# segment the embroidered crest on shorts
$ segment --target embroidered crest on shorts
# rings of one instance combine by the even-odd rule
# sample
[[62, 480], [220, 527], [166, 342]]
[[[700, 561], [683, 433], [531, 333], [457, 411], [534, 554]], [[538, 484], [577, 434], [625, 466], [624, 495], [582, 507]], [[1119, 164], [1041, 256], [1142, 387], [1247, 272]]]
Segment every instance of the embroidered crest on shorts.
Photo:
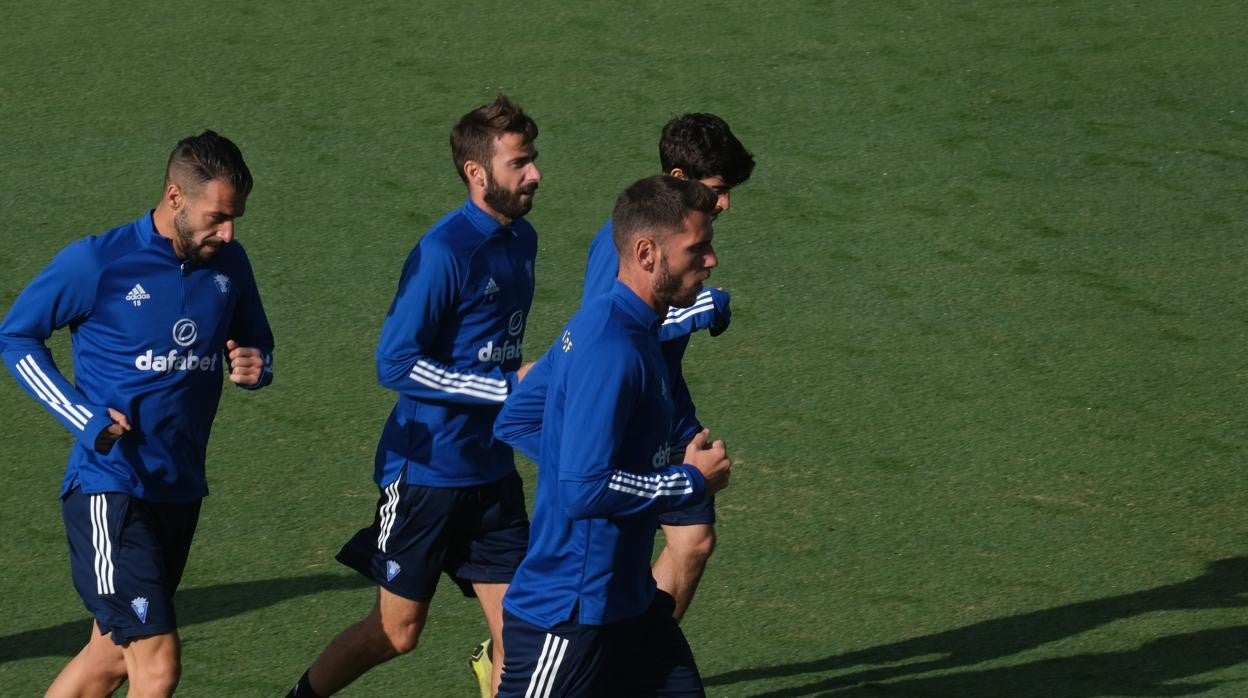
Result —
[[388, 560], [386, 563], [386, 578], [388, 582], [393, 580], [401, 571], [401, 566], [395, 560]]
[[131, 606], [141, 623], [145, 623], [149, 607], [149, 603], [147, 599], [143, 597], [137, 597], [131, 601]]

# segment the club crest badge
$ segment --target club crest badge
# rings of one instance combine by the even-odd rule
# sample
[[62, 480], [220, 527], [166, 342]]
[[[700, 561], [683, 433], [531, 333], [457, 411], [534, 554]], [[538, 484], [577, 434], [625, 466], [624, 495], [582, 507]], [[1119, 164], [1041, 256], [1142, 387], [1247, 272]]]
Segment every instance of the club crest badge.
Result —
[[218, 272], [213, 278], [215, 284], [222, 295], [228, 295], [230, 287], [230, 278], [226, 275]]
[[392, 581], [401, 571], [401, 566], [395, 561], [389, 559], [386, 563], [386, 578], [387, 582]]
[[147, 616], [149, 607], [149, 603], [147, 599], [143, 597], [137, 597], [131, 601], [131, 607], [142, 624], [145, 623]]

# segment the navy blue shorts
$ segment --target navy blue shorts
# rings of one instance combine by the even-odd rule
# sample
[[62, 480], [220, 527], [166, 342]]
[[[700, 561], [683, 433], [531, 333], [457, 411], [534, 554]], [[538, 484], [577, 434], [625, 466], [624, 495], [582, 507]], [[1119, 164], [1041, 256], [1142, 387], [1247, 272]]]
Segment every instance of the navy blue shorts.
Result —
[[700, 698], [706, 695], [688, 642], [673, 617], [674, 603], [669, 595], [659, 592], [648, 610], [639, 617], [603, 626], [582, 625], [572, 622], [562, 623], [548, 630], [526, 623], [505, 610], [503, 634], [506, 651], [504, 671], [498, 698], [636, 698], [640, 696], [660, 696], [674, 698]]
[[122, 493], [85, 494], [76, 486], [62, 500], [62, 511], [70, 552], [71, 572], [76, 590], [104, 634], [110, 633], [113, 642], [121, 646], [135, 638], [175, 632], [178, 627], [172, 599], [183, 574], [199, 515], [201, 502], [171, 503], [148, 502]]
[[467, 596], [475, 596], [471, 582], [509, 583], [527, 549], [529, 529], [522, 482], [518, 473], [513, 472], [501, 480], [483, 485], [459, 488], [437, 488], [404, 484], [404, 477], [382, 489], [373, 525], [356, 533], [337, 554], [338, 561], [354, 569], [396, 595], [415, 601], [428, 601], [433, 597], [441, 572], [446, 572]]

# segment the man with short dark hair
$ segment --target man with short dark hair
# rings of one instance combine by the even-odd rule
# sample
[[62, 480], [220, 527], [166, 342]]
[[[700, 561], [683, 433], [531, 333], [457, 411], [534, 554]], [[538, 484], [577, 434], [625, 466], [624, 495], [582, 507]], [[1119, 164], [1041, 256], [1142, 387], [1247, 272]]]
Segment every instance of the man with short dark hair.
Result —
[[670, 466], [671, 430], [675, 414], [669, 368], [660, 348], [659, 330], [670, 307], [691, 307], [717, 260], [711, 243], [716, 194], [698, 182], [662, 175], [638, 181], [619, 197], [613, 216], [613, 242], [618, 254], [618, 276], [612, 289], [582, 305], [543, 359], [550, 373], [540, 446], [541, 460], [530, 547], [504, 600], [507, 653], [500, 698], [564, 696], [699, 696], [704, 694], [692, 653], [672, 613], [670, 597], [657, 594], [649, 562], [660, 513], [694, 504], [727, 485], [731, 464], [722, 441], [709, 444], [706, 430], [693, 437], [680, 464]]
[[[230, 381], [252, 390], [270, 384], [273, 341], [247, 256], [233, 237], [252, 186], [252, 177], [235, 143], [211, 131], [179, 141], [167, 163], [163, 194], [156, 208], [133, 222], [68, 245], [23, 291], [0, 326], [0, 354], [23, 388], [44, 405], [77, 439], [69, 458], [61, 495], [75, 587], [95, 622], [87, 645], [58, 675], [47, 696], [109, 696], [128, 678], [130, 696], [170, 696], [179, 681], [181, 649], [173, 602], [185, 565], [206, 487], [204, 458], [227, 364]], [[71, 326], [75, 382], [60, 374], [45, 343], [53, 330]]]
[[529, 526], [522, 487], [509, 446], [492, 438], [492, 424], [501, 404], [519, 380], [524, 330], [533, 294], [536, 233], [525, 219], [541, 176], [535, 164], [537, 125], [517, 104], [501, 94], [494, 101], [465, 115], [451, 132], [452, 159], [468, 190], [468, 202], [436, 223], [409, 254], [375, 354], [380, 384], [399, 393], [397, 403], [384, 427], [376, 453], [374, 479], [381, 493], [373, 524], [357, 533], [341, 550], [337, 559], [374, 581], [379, 589], [373, 612], [335, 637], [293, 688], [290, 696], [330, 696], [376, 665], [416, 648], [439, 577], [445, 571], [467, 595], [479, 598], [498, 657], [503, 653], [501, 600], [527, 546]]
[[[662, 172], [679, 178], [700, 181], [717, 195], [715, 217], [730, 209], [732, 189], [750, 179], [755, 161], [722, 118], [712, 114], [690, 112], [670, 120], [662, 130], [659, 146]], [[715, 518], [714, 497], [709, 497], [696, 504], [660, 516], [665, 543], [652, 567], [659, 588], [674, 598], [674, 616], [680, 620], [689, 607], [715, 545]], [[705, 328], [713, 337], [727, 329], [730, 317], [728, 291], [707, 287], [688, 308], [673, 308], [665, 318], [660, 337], [665, 357], [671, 369], [676, 413], [672, 434], [673, 453], [681, 453], [693, 437], [703, 429], [683, 374], [682, 364], [692, 333]], [[618, 264], [606, 225], [591, 244], [582, 298], [582, 303], [608, 290]]]
[[[750, 179], [755, 161], [722, 118], [711, 114], [691, 113], [675, 117], [663, 127], [659, 145], [660, 159], [665, 174], [698, 181], [716, 193], [715, 217], [730, 209], [732, 189]], [[660, 589], [674, 597], [674, 616], [679, 620], [688, 608], [714, 546], [714, 497], [709, 497], [686, 508], [666, 513], [660, 517], [666, 542], [652, 569]], [[682, 360], [693, 332], [705, 329], [713, 336], [725, 331], [730, 320], [729, 294], [721, 289], [705, 288], [689, 308], [671, 308], [660, 330], [663, 352], [671, 368], [676, 414], [672, 436], [673, 453], [680, 454], [702, 427], [683, 375]], [[541, 420], [549, 373], [544, 358], [536, 363], [524, 382], [508, 400], [496, 424], [497, 435], [532, 458], [540, 461]], [[620, 263], [613, 241], [613, 223], [609, 220], [598, 232], [590, 246], [581, 302], [586, 303], [611, 289]]]

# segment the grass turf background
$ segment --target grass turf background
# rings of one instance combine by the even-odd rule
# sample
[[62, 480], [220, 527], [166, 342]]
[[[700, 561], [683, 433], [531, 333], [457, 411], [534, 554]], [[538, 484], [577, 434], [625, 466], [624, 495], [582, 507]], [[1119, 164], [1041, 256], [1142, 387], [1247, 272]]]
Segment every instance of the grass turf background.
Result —
[[[504, 88], [539, 120], [543, 184], [531, 217], [542, 236], [528, 354], [541, 352], [576, 304], [585, 246], [623, 186], [657, 170], [657, 130], [671, 114], [698, 109], [724, 115], [760, 163], [717, 227], [722, 266], [713, 281], [734, 291], [735, 324], [725, 336], [694, 341], [687, 372], [705, 422], [725, 438], [741, 464], [720, 503], [720, 547], [685, 626], [713, 696], [1238, 696], [1248, 692], [1248, 564], [1241, 467], [1245, 453], [1245, 194], [1248, 190], [1245, 7], [1239, 3], [804, 2], [695, 4], [513, 3], [130, 3], [120, 7], [78, 2], [5, 7], [0, 44], [0, 310], [66, 242], [130, 219], [156, 201], [164, 158], [177, 138], [211, 126], [241, 144], [258, 182], [239, 232], [252, 257], [279, 344], [276, 385], [254, 396], [227, 388], [209, 454], [212, 488], [179, 600], [186, 645], [182, 696], [280, 695], [336, 632], [368, 610], [372, 592], [331, 558], [344, 539], [372, 516], [371, 451], [392, 399], [374, 383], [371, 352], [404, 255], [423, 230], [464, 196], [447, 154], [446, 136], [456, 117]], [[85, 638], [88, 624], [70, 584], [56, 497], [69, 437], [9, 380], [0, 381], [0, 568], [0, 683], [10, 695], [37, 695]], [[418, 651], [367, 674], [346, 695], [474, 695], [463, 661], [485, 630], [477, 609], [444, 584]]]

